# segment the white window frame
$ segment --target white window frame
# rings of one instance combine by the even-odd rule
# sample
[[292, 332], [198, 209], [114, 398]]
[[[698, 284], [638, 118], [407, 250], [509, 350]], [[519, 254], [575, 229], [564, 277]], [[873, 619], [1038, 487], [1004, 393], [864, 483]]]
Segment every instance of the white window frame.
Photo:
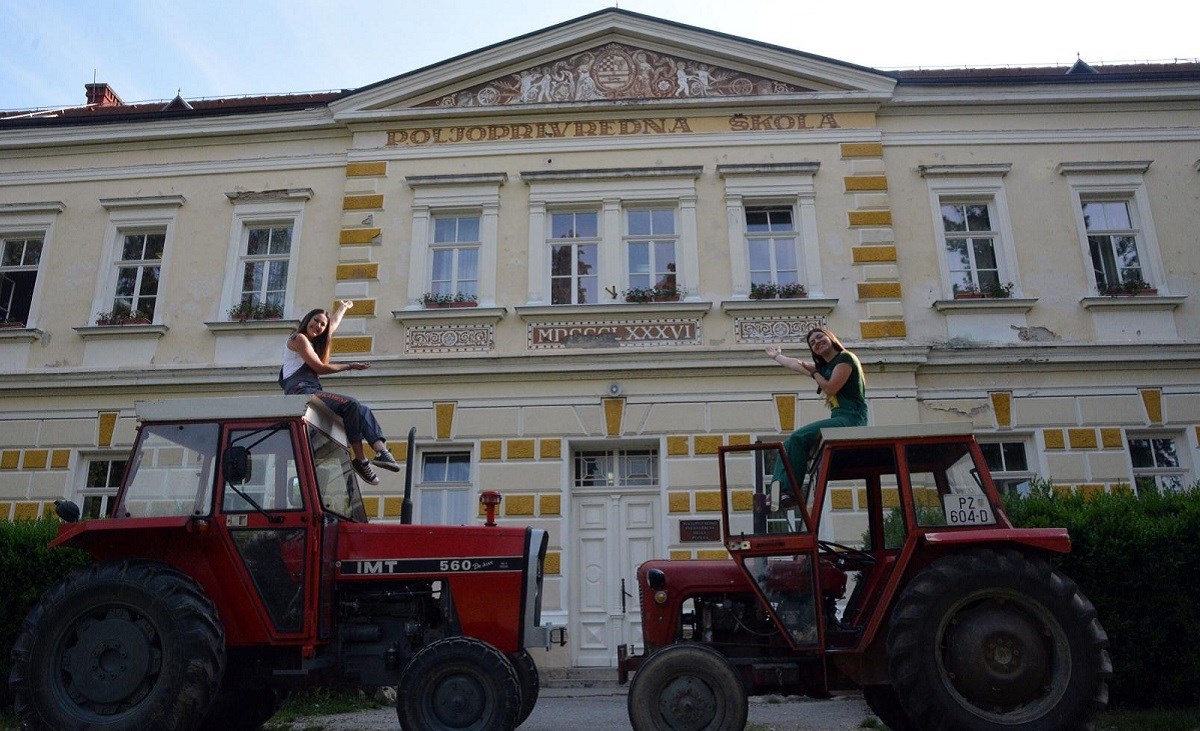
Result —
[[[796, 265], [796, 282], [807, 286], [809, 279], [800, 239], [796, 207], [789, 204], [777, 205], [768, 203], [760, 204], [744, 203], [742, 213], [745, 229], [743, 233], [743, 246], [746, 253], [748, 272], [752, 288], [754, 284], [754, 272], [751, 262], [750, 250], [753, 243], [763, 241], [777, 242], [782, 239], [791, 239], [792, 258]], [[772, 212], [789, 212], [791, 229], [787, 230], [772, 230], [765, 232], [751, 232], [749, 222], [750, 212], [765, 212], [769, 220]], [[792, 283], [781, 281], [779, 263], [772, 250], [771, 257], [770, 281], [763, 283], [780, 285]]]
[[97, 286], [93, 300], [90, 321], [94, 323], [98, 313], [113, 311], [120, 263], [126, 233], [162, 232], [164, 236], [163, 256], [159, 268], [159, 282], [153, 324], [161, 324], [166, 310], [165, 301], [169, 294], [168, 279], [173, 246], [176, 217], [185, 200], [182, 196], [154, 196], [134, 198], [101, 199], [100, 203], [110, 213], [106, 228], [101, 274], [97, 279]]
[[[643, 288], [653, 288], [667, 278], [672, 278], [677, 289], [679, 288], [679, 211], [677, 206], [644, 204], [640, 205], [631, 204], [625, 207], [623, 213], [623, 238], [622, 251], [624, 282], [626, 288], [633, 288], [634, 272], [630, 271], [630, 251], [633, 246], [645, 245], [647, 250], [648, 271], [644, 274], [647, 278], [646, 284], [637, 284]], [[669, 211], [672, 218], [672, 231], [668, 234], [660, 233], [652, 230], [649, 234], [632, 234], [630, 220], [632, 214], [645, 212], [649, 215], [651, 230], [654, 226], [654, 215], [656, 211]], [[674, 256], [674, 269], [661, 271], [657, 257], [657, 245], [670, 242]]]
[[[417, 496], [416, 514], [419, 523], [424, 524], [455, 525], [469, 524], [475, 514], [472, 510], [473, 475], [476, 467], [476, 463], [469, 448], [457, 448], [440, 445], [436, 448], [421, 450], [419, 458], [421, 472], [416, 492]], [[467, 481], [425, 481], [425, 472], [427, 461], [431, 456], [466, 456], [469, 472]], [[463, 521], [451, 523], [448, 509], [452, 500], [464, 500], [462, 507]], [[427, 514], [429, 497], [434, 493], [438, 493], [440, 501], [439, 515], [433, 516]]]
[[[625, 209], [675, 208], [677, 212], [676, 253], [676, 287], [687, 292], [686, 300], [699, 301], [699, 253], [696, 218], [697, 195], [695, 183], [701, 168], [654, 171], [593, 170], [546, 173], [521, 173], [529, 184], [530, 196], [528, 256], [529, 260], [527, 305], [550, 305], [551, 301], [550, 217], [553, 212], [599, 210], [598, 288], [601, 293], [600, 304], [623, 301], [619, 292], [628, 287], [627, 256], [625, 245]], [[605, 291], [619, 294], [615, 300]]]
[[1151, 287], [1157, 289], [1160, 296], [1168, 294], [1160, 248], [1151, 212], [1145, 176], [1152, 162], [1146, 161], [1120, 161], [1116, 162], [1066, 163], [1059, 164], [1059, 171], [1068, 181], [1076, 230], [1089, 296], [1099, 296], [1101, 292], [1096, 283], [1082, 206], [1084, 202], [1095, 201], [1125, 200], [1129, 205], [1129, 211], [1136, 234], [1136, 239], [1143, 280]]
[[[549, 227], [547, 231], [545, 244], [549, 257], [551, 271], [549, 280], [550, 304], [556, 305], [598, 304], [601, 302], [601, 287], [603, 268], [602, 264], [605, 233], [604, 228], [606, 215], [591, 206], [584, 206], [548, 211], [546, 216]], [[553, 254], [554, 248], [567, 247], [572, 251], [570, 279], [572, 286], [572, 302], [553, 302], [553, 295], [556, 276], [561, 279], [564, 275], [554, 273], [553, 267], [554, 259]], [[553, 229], [555, 217], [566, 215], [574, 217], [583, 216], [593, 216], [596, 221], [596, 236], [587, 236], [555, 237]], [[580, 272], [577, 265], [579, 260], [578, 251], [579, 247], [589, 247], [595, 250], [597, 272], [589, 273]], [[581, 279], [585, 276], [595, 280], [594, 294], [595, 300], [591, 302], [575, 302]]]
[[[1152, 431], [1139, 430], [1126, 432], [1126, 450], [1129, 457], [1133, 487], [1137, 490], [1139, 478], [1151, 478], [1164, 489], [1158, 479], [1163, 478], [1178, 477], [1182, 489], [1189, 487], [1193, 483], [1188, 451], [1188, 443], [1184, 434], [1174, 431]], [[1178, 464], [1173, 466], [1138, 467], [1133, 464], [1132, 445], [1133, 440], [1169, 440], [1173, 442]]]
[[[479, 282], [482, 276], [479, 265], [479, 255], [482, 249], [481, 243], [478, 238], [474, 240], [463, 240], [458, 234], [462, 220], [472, 219], [476, 220], [476, 227], [482, 234], [482, 218], [481, 211], [438, 211], [433, 213], [430, 235], [435, 240], [438, 220], [455, 220], [456, 237], [452, 240], [443, 242], [430, 241], [430, 291], [437, 293], [436, 284], [433, 279], [433, 264], [438, 251], [450, 251], [452, 255], [450, 289], [442, 294], [455, 295], [459, 293], [478, 296]], [[468, 289], [463, 289], [461, 253], [468, 250], [474, 250], [476, 254], [475, 278]]]
[[470, 213], [480, 216], [480, 233], [478, 267], [477, 297], [479, 306], [495, 306], [500, 187], [508, 179], [504, 173], [487, 173], [477, 175], [447, 176], [416, 176], [405, 178], [408, 185], [413, 188], [411, 247], [408, 274], [408, 309], [422, 309], [421, 295], [432, 290], [433, 219], [439, 215], [459, 215]]
[[798, 277], [811, 298], [824, 297], [820, 256], [820, 245], [816, 215], [814, 176], [819, 168], [819, 163], [794, 163], [777, 165], [740, 165], [718, 166], [718, 174], [724, 179], [731, 280], [733, 299], [749, 299], [751, 285], [746, 217], [745, 213], [748, 208], [792, 207], [797, 249]]
[[298, 278], [298, 263], [301, 246], [305, 203], [312, 192], [304, 189], [275, 200], [262, 201], [250, 199], [242, 201], [234, 194], [227, 194], [234, 204], [228, 249], [227, 272], [219, 310], [213, 319], [220, 321], [226, 320], [228, 311], [241, 302], [242, 290], [241, 285], [244, 274], [244, 262], [247, 256], [250, 229], [255, 228], [291, 226], [291, 240], [288, 258], [288, 279], [283, 305], [285, 318], [293, 311]]
[[[995, 444], [1020, 444], [1023, 449], [1027, 467], [1023, 470], [1005, 470], [993, 471], [989, 468], [994, 482], [998, 483], [1002, 480], [1019, 480], [1028, 482], [1039, 475], [1038, 455], [1031, 437], [1017, 434], [1007, 433], [1000, 435], [977, 435], [977, 441], [980, 446]], [[997, 483], [997, 489], [1003, 493], [1003, 489]], [[1001, 457], [1003, 460], [1003, 447], [1001, 447]]]
[[[107, 452], [82, 454], [78, 464], [78, 478], [74, 483], [79, 486], [74, 490], [74, 498], [83, 515], [85, 515], [86, 501], [89, 497], [101, 497], [101, 517], [105, 517], [115, 506], [116, 497], [119, 490], [124, 471], [114, 472], [111, 463], [120, 461], [126, 463], [129, 457], [128, 452]], [[109, 479], [111, 484], [100, 487], [88, 487], [87, 482], [91, 465], [97, 462], [109, 462]]]
[[1006, 164], [989, 165], [963, 165], [927, 166], [919, 169], [927, 182], [933, 228], [937, 247], [937, 258], [944, 299], [954, 299], [954, 283], [947, 259], [947, 239], [941, 212], [941, 204], [987, 204], [993, 233], [993, 251], [997, 264], [999, 284], [1003, 286], [1010, 282], [1014, 285], [1013, 297], [1020, 297], [1021, 287], [1014, 235], [1004, 179], [1012, 165]]
[[[631, 444], [617, 447], [588, 448], [580, 446], [573, 450], [570, 468], [570, 483], [575, 491], [599, 488], [607, 490], [618, 489], [647, 489], [660, 487], [662, 478], [662, 454], [656, 445], [638, 446]], [[584, 479], [580, 473], [583, 460], [599, 460], [596, 464], [604, 464], [605, 473], [598, 478]], [[631, 470], [635, 460], [646, 460], [652, 471], [644, 476]]]
[[18, 239], [41, 238], [42, 246], [35, 282], [30, 298], [29, 313], [25, 322], [25, 328], [36, 328], [42, 295], [47, 277], [44, 269], [52, 244], [54, 226], [58, 216], [65, 208], [64, 203], [52, 202], [17, 204], [0, 204], [0, 239]]

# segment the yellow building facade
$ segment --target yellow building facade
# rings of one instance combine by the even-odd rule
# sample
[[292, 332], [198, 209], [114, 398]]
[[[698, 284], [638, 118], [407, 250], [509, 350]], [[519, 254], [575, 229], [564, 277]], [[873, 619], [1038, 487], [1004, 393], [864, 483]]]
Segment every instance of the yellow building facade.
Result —
[[[1088, 494], [1149, 479], [1167, 487], [1192, 485], [1200, 474], [1200, 253], [1200, 65], [883, 72], [611, 8], [354, 91], [336, 94], [125, 105], [104, 84], [90, 85], [88, 108], [0, 117], [0, 320], [0, 519], [36, 518], [65, 496], [103, 515], [134, 435], [133, 403], [151, 398], [274, 394], [284, 338], [307, 309], [354, 300], [334, 343], [335, 358], [370, 361], [371, 369], [325, 382], [370, 404], [396, 446], [416, 426], [415, 475], [416, 515], [424, 522], [475, 522], [483, 489], [502, 493], [501, 521], [549, 529], [547, 614], [569, 625], [570, 643], [552, 664], [611, 666], [618, 645], [640, 640], [632, 572], [645, 559], [726, 557], [710, 526], [721, 514], [715, 453], [720, 445], [775, 440], [828, 412], [810, 383], [763, 356], [768, 343], [805, 358], [804, 334], [816, 325], [828, 325], [865, 364], [872, 425], [970, 421], [1005, 487], [1018, 490], [1035, 475]], [[822, 526], [836, 541], [855, 542], [864, 528], [857, 494], [834, 492], [832, 516]], [[399, 519], [401, 481], [386, 478], [367, 500], [373, 520]], [[235, 310], [240, 303], [274, 306], [282, 317], [241, 321]]]

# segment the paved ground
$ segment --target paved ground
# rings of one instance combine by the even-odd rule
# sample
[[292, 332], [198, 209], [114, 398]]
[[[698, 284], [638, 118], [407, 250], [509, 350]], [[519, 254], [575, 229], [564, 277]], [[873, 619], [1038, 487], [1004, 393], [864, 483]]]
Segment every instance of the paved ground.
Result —
[[[562, 731], [566, 729], [593, 729], [607, 731], [617, 731], [630, 728], [626, 708], [626, 688], [613, 685], [602, 687], [576, 688], [542, 688], [536, 708], [518, 731]], [[861, 728], [864, 720], [873, 718], [860, 696], [852, 695], [820, 701], [772, 696], [751, 699], [748, 729], [755, 731], [854, 731]], [[398, 724], [394, 708], [384, 708], [351, 714], [310, 717], [289, 725], [273, 725], [269, 728], [292, 731], [397, 731]]]

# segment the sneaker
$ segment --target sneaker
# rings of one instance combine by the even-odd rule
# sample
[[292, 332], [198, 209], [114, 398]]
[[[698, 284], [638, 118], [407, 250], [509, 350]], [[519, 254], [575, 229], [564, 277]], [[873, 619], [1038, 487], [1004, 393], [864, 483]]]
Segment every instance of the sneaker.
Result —
[[377, 453], [375, 457], [372, 461], [374, 465], [387, 470], [395, 472], [399, 472], [401, 468], [400, 464], [396, 461], [393, 455], [385, 448]]
[[372, 467], [370, 462], [366, 460], [358, 460], [352, 459], [351, 461], [353, 468], [358, 475], [370, 485], [379, 485], [379, 479]]

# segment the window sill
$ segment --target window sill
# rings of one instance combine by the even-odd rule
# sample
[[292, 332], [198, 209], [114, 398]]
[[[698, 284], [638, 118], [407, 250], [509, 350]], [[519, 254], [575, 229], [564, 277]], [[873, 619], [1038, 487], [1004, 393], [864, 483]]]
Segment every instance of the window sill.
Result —
[[1176, 309], [1187, 299], [1187, 295], [1167, 296], [1162, 295], [1144, 296], [1089, 296], [1081, 299], [1080, 303], [1086, 310], [1099, 309], [1121, 309], [1151, 311], [1167, 311]]
[[395, 320], [403, 323], [426, 322], [442, 322], [497, 323], [507, 315], [507, 308], [503, 306], [477, 306], [475, 307], [447, 308], [431, 308], [417, 307], [401, 310], [393, 310], [392, 315]]
[[25, 327], [23, 328], [0, 328], [0, 341], [27, 342], [32, 342], [41, 339], [44, 334], [42, 330], [35, 328]]
[[838, 298], [793, 298], [791, 299], [769, 299], [755, 300], [749, 299], [725, 300], [720, 302], [721, 310], [727, 314], [735, 315], [776, 313], [820, 315], [825, 316], [829, 315], [838, 303]]
[[96, 325], [78, 327], [72, 328], [82, 337], [86, 340], [93, 339], [113, 339], [131, 337], [142, 339], [149, 338], [159, 339], [168, 332], [169, 328], [164, 325], [146, 324], [148, 325], [106, 325], [102, 326]]
[[275, 319], [271, 320], [223, 321], [204, 322], [205, 326], [212, 332], [217, 333], [256, 331], [276, 332], [281, 331], [289, 332], [296, 329], [300, 320]]
[[574, 305], [528, 305], [514, 307], [516, 314], [523, 319], [551, 316], [574, 316], [652, 314], [659, 316], [666, 315], [706, 313], [712, 309], [712, 302], [708, 301], [646, 302], [632, 303], [618, 302], [602, 304]]
[[1026, 313], [1038, 302], [1037, 298], [967, 298], [963, 299], [949, 299], [937, 300], [933, 302], [933, 308], [940, 312], [1019, 312]]

